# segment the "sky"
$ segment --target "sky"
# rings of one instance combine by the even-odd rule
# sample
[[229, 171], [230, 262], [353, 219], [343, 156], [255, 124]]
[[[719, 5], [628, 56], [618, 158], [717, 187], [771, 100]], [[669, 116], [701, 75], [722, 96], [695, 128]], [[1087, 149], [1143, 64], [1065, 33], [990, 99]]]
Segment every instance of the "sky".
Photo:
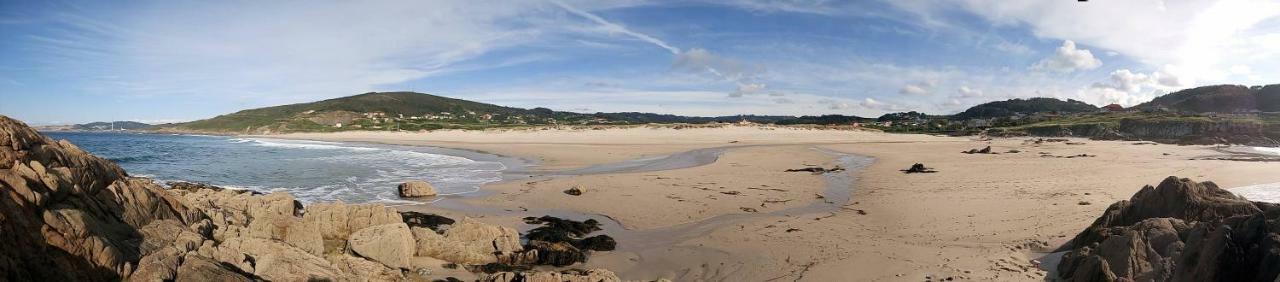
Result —
[[112, 120], [130, 120], [155, 123], [195, 120], [251, 108], [313, 101], [375, 91], [407, 90], [509, 106], [583, 112], [637, 111], [701, 116], [747, 114], [788, 115], [844, 114], [874, 117], [884, 113], [912, 110], [947, 115], [980, 103], [1022, 97], [1050, 97], [1131, 106], [1179, 89], [1215, 84], [1274, 85], [1280, 78], [1280, 1], [1274, 0], [953, 0], [869, 0], [865, 1], [785, 0], [710, 0], [704, 1], [574, 0], [274, 1], [0, 1], [0, 113], [34, 124], [60, 124]]

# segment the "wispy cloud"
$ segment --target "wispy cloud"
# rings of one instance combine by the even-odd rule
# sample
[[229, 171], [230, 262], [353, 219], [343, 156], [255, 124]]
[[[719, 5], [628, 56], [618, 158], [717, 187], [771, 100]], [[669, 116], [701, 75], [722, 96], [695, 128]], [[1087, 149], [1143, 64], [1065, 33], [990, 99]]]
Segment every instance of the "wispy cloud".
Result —
[[551, 2], [571, 13], [583, 17], [603, 26], [609, 31], [626, 35], [652, 44], [667, 50], [673, 54], [680, 54], [681, 50], [668, 44], [662, 40], [653, 37], [648, 35], [632, 31], [624, 26], [608, 21], [596, 15], [576, 8], [558, 0], [552, 0]]

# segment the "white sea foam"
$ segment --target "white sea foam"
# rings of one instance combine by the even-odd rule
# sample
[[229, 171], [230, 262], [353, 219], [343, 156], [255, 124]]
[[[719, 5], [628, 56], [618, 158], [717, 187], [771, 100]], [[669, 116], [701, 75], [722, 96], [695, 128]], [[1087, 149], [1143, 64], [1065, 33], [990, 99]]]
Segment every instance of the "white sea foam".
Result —
[[337, 150], [370, 151], [384, 150], [382, 149], [344, 145], [343, 143], [316, 141], [292, 140], [273, 139], [263, 138], [253, 138], [251, 144], [258, 146], [297, 149], [314, 149]]
[[1280, 183], [1272, 183], [1268, 184], [1261, 184], [1227, 189], [1236, 194], [1244, 197], [1252, 201], [1275, 203], [1280, 203]]
[[1253, 147], [1254, 150], [1262, 153], [1276, 155], [1280, 155], [1280, 148], [1274, 147]]

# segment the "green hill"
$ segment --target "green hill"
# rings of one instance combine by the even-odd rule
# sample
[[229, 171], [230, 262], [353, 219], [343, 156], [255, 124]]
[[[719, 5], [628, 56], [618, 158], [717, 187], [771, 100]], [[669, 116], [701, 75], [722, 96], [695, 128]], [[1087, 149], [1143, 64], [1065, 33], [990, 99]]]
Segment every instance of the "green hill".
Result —
[[76, 130], [96, 131], [111, 130], [144, 130], [152, 127], [152, 124], [130, 121], [117, 121], [115, 122], [96, 122], [72, 125], [72, 128]]
[[552, 123], [556, 121], [585, 120], [592, 118], [586, 115], [555, 111], [541, 108], [529, 110], [495, 105], [413, 92], [372, 92], [363, 94], [308, 103], [293, 104], [245, 110], [208, 119], [176, 124], [162, 125], [160, 130], [220, 132], [232, 133], [243, 132], [255, 132], [268, 133], [310, 131], [332, 131], [350, 129], [371, 129], [391, 127], [401, 127], [406, 130], [460, 127], [480, 125], [529, 124]]
[[1069, 99], [1065, 101], [1053, 98], [1031, 98], [1027, 99], [1014, 99], [1003, 101], [998, 101], [981, 104], [970, 108], [953, 116], [957, 119], [1008, 117], [1020, 114], [1027, 115], [1038, 113], [1057, 113], [1061, 114], [1097, 112], [1100, 108], [1083, 102]]
[[323, 132], [349, 130], [424, 130], [454, 128], [459, 129], [477, 129], [494, 127], [550, 124], [569, 125], [736, 122], [743, 121], [785, 124], [845, 124], [866, 120], [860, 117], [836, 115], [812, 117], [738, 115], [733, 116], [699, 117], [634, 112], [590, 114], [556, 111], [545, 108], [522, 109], [412, 92], [377, 92], [307, 103], [302, 103], [245, 110], [208, 119], [176, 124], [158, 125], [155, 130], [182, 132], [263, 134], [295, 132]]
[[1240, 85], [1212, 85], [1187, 89], [1167, 94], [1156, 98], [1149, 102], [1138, 105], [1133, 108], [1144, 110], [1156, 110], [1191, 113], [1204, 113], [1209, 112], [1222, 113], [1269, 112], [1280, 111], [1280, 85], [1255, 86], [1251, 87]]

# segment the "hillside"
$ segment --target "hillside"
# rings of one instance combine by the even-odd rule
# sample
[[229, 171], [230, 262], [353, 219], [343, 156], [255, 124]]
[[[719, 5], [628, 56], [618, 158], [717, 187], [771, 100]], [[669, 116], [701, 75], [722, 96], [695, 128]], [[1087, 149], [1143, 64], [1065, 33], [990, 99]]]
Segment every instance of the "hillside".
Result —
[[245, 110], [208, 119], [184, 123], [159, 125], [157, 131], [220, 133], [242, 133], [263, 134], [293, 132], [318, 132], [352, 130], [421, 130], [444, 129], [477, 129], [493, 127], [533, 125], [586, 125], [617, 124], [741, 122], [788, 124], [845, 124], [868, 120], [857, 116], [832, 115], [813, 117], [743, 115], [704, 117], [632, 112], [590, 114], [558, 111], [545, 108], [522, 109], [412, 92], [376, 92], [309, 103], [303, 103]]
[[73, 126], [73, 129], [78, 130], [94, 131], [109, 130], [140, 130], [147, 129], [153, 126], [153, 125], [145, 123], [130, 121], [117, 121], [115, 122], [95, 122], [83, 124], [77, 124]]
[[[473, 125], [537, 124], [593, 119], [588, 115], [554, 111], [542, 108], [532, 109], [514, 108], [412, 92], [372, 92], [363, 94], [308, 103], [302, 103], [245, 110], [208, 119], [176, 124], [163, 125], [161, 130], [223, 132], [253, 132], [262, 133], [308, 131], [328, 131], [350, 129], [376, 129], [394, 127], [408, 130], [462, 127]], [[404, 121], [399, 123], [388, 123], [393, 120]]]
[[1100, 108], [1080, 101], [1070, 99], [1066, 101], [1053, 98], [1030, 98], [1028, 99], [1014, 99], [1003, 101], [998, 101], [981, 104], [970, 108], [954, 116], [957, 119], [962, 119], [1005, 117], [1009, 117], [1021, 114], [1028, 115], [1039, 113], [1060, 113], [1058, 114], [1097, 112]]
[[1269, 112], [1280, 111], [1280, 84], [1275, 85], [1259, 86], [1250, 87], [1241, 85], [1218, 85], [1206, 86], [1182, 90], [1158, 97], [1149, 102], [1138, 105], [1133, 108], [1144, 110], [1156, 110], [1195, 113], [1228, 113]]

